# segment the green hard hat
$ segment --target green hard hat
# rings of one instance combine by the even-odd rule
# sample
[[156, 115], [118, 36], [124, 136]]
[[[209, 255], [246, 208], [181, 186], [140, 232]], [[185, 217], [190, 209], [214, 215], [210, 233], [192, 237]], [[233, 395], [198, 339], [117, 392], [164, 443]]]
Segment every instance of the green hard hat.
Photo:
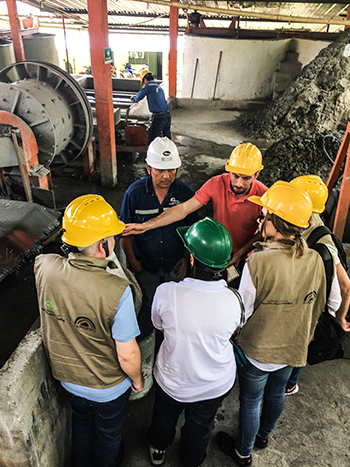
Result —
[[207, 217], [206, 218], [197, 222], [189, 227], [180, 227], [176, 229], [188, 251], [200, 262], [205, 265], [210, 267], [219, 269], [224, 268], [229, 264], [231, 259], [232, 241], [231, 235], [225, 226], [211, 218]]

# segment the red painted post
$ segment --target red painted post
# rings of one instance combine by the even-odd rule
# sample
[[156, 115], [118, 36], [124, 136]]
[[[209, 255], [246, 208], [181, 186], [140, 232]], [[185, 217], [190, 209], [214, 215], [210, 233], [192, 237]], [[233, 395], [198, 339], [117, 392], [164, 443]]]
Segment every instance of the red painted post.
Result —
[[[176, 97], [176, 85], [177, 63], [177, 49], [178, 27], [178, 13], [179, 9], [175, 7], [170, 7], [170, 16], [169, 29], [170, 39], [169, 62], [168, 66], [169, 80], [169, 97], [174, 98]], [[172, 0], [177, 2], [179, 0]]]
[[20, 21], [19, 20], [17, 10], [16, 0], [6, 0], [7, 5], [10, 24], [11, 32], [16, 62], [24, 61], [25, 57], [23, 43], [21, 33]]
[[96, 105], [96, 112], [98, 131], [98, 138], [101, 180], [102, 185], [107, 186], [115, 186], [117, 179], [117, 171], [116, 152], [115, 135], [112, 83], [111, 70], [110, 63], [106, 64], [104, 57], [104, 50], [108, 45], [108, 25], [107, 0], [88, 0], [89, 31], [91, 64], [94, 81], [94, 86]]

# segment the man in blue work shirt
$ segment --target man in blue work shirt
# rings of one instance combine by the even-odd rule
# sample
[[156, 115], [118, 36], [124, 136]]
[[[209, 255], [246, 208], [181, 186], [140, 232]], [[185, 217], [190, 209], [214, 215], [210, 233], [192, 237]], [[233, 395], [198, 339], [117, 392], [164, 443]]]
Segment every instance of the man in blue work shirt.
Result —
[[148, 145], [158, 136], [163, 135], [171, 139], [171, 133], [170, 129], [171, 125], [171, 119], [170, 110], [164, 95], [164, 91], [157, 84], [151, 72], [146, 70], [141, 73], [141, 79], [142, 89], [130, 99], [134, 102], [138, 102], [147, 96], [147, 99], [149, 110], [152, 114], [152, 122], [148, 132]]
[[[198, 219], [198, 211], [195, 211], [181, 221], [135, 236], [127, 236], [120, 238], [130, 268], [135, 274], [143, 293], [142, 306], [138, 316], [138, 320], [142, 338], [150, 334], [153, 329], [151, 318], [151, 305], [156, 288], [163, 282], [177, 279], [174, 270], [184, 255], [184, 247], [181, 239], [175, 230], [179, 227], [193, 225]], [[133, 183], [126, 191], [123, 200], [120, 217], [125, 223], [139, 223], [152, 219], [171, 207], [186, 201], [194, 195], [193, 190], [183, 182], [176, 178], [176, 170], [180, 167], [181, 162], [176, 145], [166, 137], [157, 137], [150, 145], [147, 152], [146, 165], [149, 176]]]

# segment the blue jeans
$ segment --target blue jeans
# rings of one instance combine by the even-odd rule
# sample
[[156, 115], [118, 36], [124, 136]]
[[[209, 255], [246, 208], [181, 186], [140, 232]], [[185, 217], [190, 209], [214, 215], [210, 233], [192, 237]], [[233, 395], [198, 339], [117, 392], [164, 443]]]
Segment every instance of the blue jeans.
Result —
[[176, 280], [176, 274], [172, 271], [169, 273], [161, 269], [155, 274], [149, 272], [144, 269], [142, 273], [136, 273], [135, 275], [142, 291], [142, 305], [138, 317], [138, 322], [141, 333], [138, 339], [142, 339], [150, 334], [154, 328], [151, 319], [151, 308], [153, 299], [156, 289], [160, 284], [174, 280]]
[[152, 122], [150, 127], [148, 131], [148, 144], [150, 144], [156, 137], [161, 136], [165, 136], [171, 139], [171, 133], [170, 129], [171, 125], [171, 118], [170, 111], [166, 111], [168, 112], [163, 112], [159, 114], [155, 113], [152, 114]]
[[[243, 456], [249, 456], [253, 448], [255, 440], [257, 434], [266, 439], [273, 429], [284, 408], [285, 388], [293, 367], [288, 366], [273, 372], [269, 372], [263, 371], [257, 368], [248, 361], [246, 366], [238, 368], [238, 374], [240, 390], [239, 433], [235, 443], [236, 450]], [[260, 416], [260, 407], [263, 400], [263, 406]]]
[[187, 467], [197, 467], [204, 461], [215, 415], [223, 400], [229, 393], [214, 399], [189, 403], [178, 402], [164, 392], [157, 383], [155, 383], [156, 391], [153, 412], [152, 424], [148, 431], [148, 441], [156, 448], [160, 450], [165, 450], [172, 442], [175, 436], [176, 430], [175, 430], [178, 419], [182, 411], [185, 410], [185, 423], [181, 430], [181, 436], [179, 450], [180, 465]]
[[72, 409], [72, 438], [74, 461], [75, 467], [88, 467], [92, 466], [101, 467], [115, 467], [121, 441], [121, 430], [126, 415], [129, 396], [131, 391], [130, 389], [113, 401], [102, 403], [91, 401], [74, 395], [65, 391], [70, 401]]
[[291, 375], [286, 385], [286, 387], [292, 387], [297, 384], [301, 371], [303, 367], [296, 367], [294, 368], [293, 369]]

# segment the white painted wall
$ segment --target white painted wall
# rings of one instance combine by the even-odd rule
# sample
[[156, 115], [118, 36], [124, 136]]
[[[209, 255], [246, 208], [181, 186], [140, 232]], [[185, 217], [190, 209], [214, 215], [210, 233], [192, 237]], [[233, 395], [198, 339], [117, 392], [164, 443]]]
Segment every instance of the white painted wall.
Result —
[[[243, 40], [185, 36], [184, 40], [183, 87], [183, 98], [191, 97], [196, 60], [198, 57], [198, 65], [193, 94], [193, 98], [208, 99], [213, 98], [216, 74], [220, 54], [222, 50], [222, 56], [215, 94], [215, 98], [223, 100], [241, 100], [264, 99], [271, 96], [273, 75], [278, 68], [286, 52], [290, 48], [292, 39], [254, 40]], [[300, 61], [304, 66], [316, 56], [321, 49], [329, 43], [304, 40], [298, 40], [295, 46], [301, 57]]]
[[293, 50], [299, 53], [298, 61], [302, 63], [303, 67], [312, 61], [318, 54], [322, 49], [328, 46], [331, 42], [322, 41], [318, 41], [302, 39], [293, 39], [294, 43]]

